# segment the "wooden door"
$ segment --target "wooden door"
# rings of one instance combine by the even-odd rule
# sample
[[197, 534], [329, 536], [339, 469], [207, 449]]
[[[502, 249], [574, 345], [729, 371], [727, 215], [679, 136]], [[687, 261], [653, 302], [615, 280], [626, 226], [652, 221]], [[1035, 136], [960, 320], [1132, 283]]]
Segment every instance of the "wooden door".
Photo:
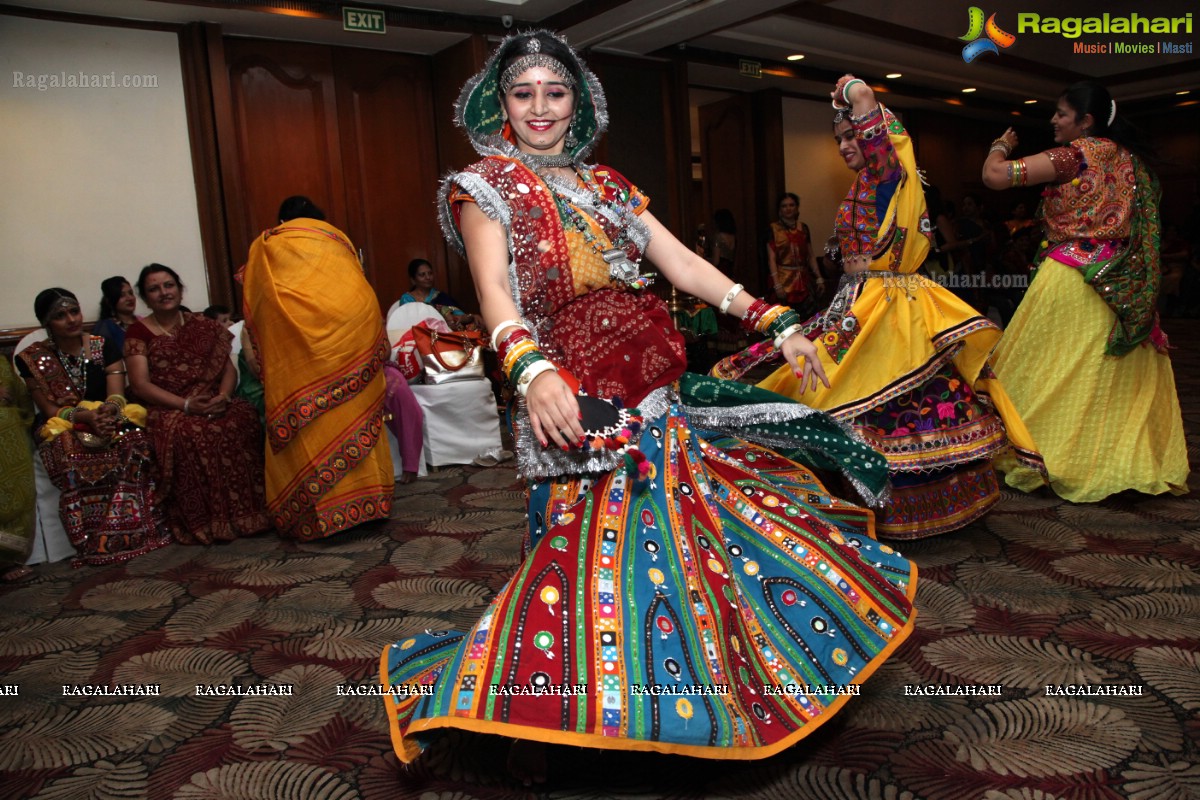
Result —
[[441, 261], [442, 241], [433, 205], [438, 175], [428, 58], [401, 54], [321, 45], [226, 37], [224, 46], [230, 90], [230, 123], [221, 142], [221, 158], [232, 158], [237, 168], [226, 172], [226, 219], [235, 263], [242, 263], [251, 241], [263, 230], [277, 223], [278, 204], [289, 195], [305, 194], [324, 210], [329, 222], [345, 232], [362, 254], [364, 269], [384, 310], [410, 286], [405, 266], [416, 256]]
[[755, 172], [755, 140], [751, 124], [752, 114], [750, 98], [746, 95], [734, 96], [699, 108], [699, 116], [705, 223], [711, 238], [713, 211], [723, 208], [731, 210], [737, 227], [737, 243], [734, 267], [730, 277], [761, 296], [756, 249], [757, 237], [756, 229], [761, 226], [756, 207]]
[[226, 212], [234, 263], [243, 263], [251, 241], [263, 230], [278, 223], [277, 213], [280, 202], [290, 195], [304, 194], [325, 210], [329, 221], [341, 227], [346, 217], [345, 185], [342, 174], [336, 92], [329, 47], [249, 39], [225, 38], [225, 45], [235, 146], [222, 150], [222, 158], [235, 158], [235, 186], [226, 188]]
[[428, 60], [418, 56], [336, 47], [333, 54], [338, 103], [342, 170], [348, 205], [347, 232], [362, 252], [364, 268], [384, 310], [411, 287], [406, 267], [413, 258], [424, 258], [439, 264], [444, 247], [435, 207], [438, 172]]

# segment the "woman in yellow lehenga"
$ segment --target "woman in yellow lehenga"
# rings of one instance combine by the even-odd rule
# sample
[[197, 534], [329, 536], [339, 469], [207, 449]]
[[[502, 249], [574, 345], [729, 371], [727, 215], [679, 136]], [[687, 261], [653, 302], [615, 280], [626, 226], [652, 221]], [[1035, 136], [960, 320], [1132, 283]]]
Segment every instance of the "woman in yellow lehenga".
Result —
[[[999, 485], [991, 459], [1008, 449], [1034, 468], [1040, 463], [1031, 438], [988, 366], [988, 358], [1000, 335], [999, 328], [939, 285], [915, 273], [930, 249], [931, 230], [909, 135], [890, 111], [878, 104], [869, 86], [848, 74], [837, 83], [833, 95], [839, 111], [833, 128], [841, 156], [858, 175], [836, 217], [835, 227], [846, 274], [829, 309], [810, 323], [806, 332], [815, 342], [831, 386], [805, 390], [786, 366], [771, 375], [761, 386], [825, 411], [850, 425], [887, 458], [892, 485], [891, 499], [877, 519], [877, 529], [884, 538], [911, 539], [952, 531], [983, 515], [999, 498]], [[721, 376], [736, 376], [770, 353], [770, 347], [756, 346], [746, 355], [737, 356], [716, 368]]]
[[[994, 141], [983, 168], [983, 182], [992, 189], [1047, 183], [1039, 215], [1047, 231], [1039, 270], [997, 349], [995, 367], [1035, 436], [1043, 455], [1051, 489], [1072, 502], [1092, 502], [1128, 488], [1150, 494], [1187, 493], [1188, 463], [1180, 408], [1164, 335], [1159, 328], [1156, 308], [1161, 272], [1157, 180], [1135, 152], [1132, 131], [1117, 114], [1117, 107], [1105, 87], [1086, 82], [1070, 86], [1059, 99], [1052, 123], [1056, 148], [1021, 159], [1009, 160], [1018, 138], [1011, 128]], [[1045, 483], [1045, 476], [1002, 461], [1007, 483], [1026, 492]]]
[[394, 485], [390, 449], [382, 433], [385, 384], [382, 367], [390, 351], [374, 291], [366, 281], [351, 242], [306, 198], [288, 198], [280, 209], [281, 225], [264, 232], [252, 245], [243, 278], [245, 319], [261, 365], [266, 415], [266, 492], [268, 505], [280, 534], [306, 540], [323, 538], [372, 519], [386, 519], [390, 514]]

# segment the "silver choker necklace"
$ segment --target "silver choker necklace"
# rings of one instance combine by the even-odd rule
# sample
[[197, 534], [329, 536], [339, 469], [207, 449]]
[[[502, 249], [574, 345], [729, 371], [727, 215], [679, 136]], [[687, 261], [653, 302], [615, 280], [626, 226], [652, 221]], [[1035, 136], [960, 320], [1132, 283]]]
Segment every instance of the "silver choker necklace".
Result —
[[554, 154], [536, 154], [520, 151], [518, 157], [521, 161], [531, 168], [536, 169], [547, 168], [568, 167], [574, 165], [574, 159], [571, 153], [565, 152]]

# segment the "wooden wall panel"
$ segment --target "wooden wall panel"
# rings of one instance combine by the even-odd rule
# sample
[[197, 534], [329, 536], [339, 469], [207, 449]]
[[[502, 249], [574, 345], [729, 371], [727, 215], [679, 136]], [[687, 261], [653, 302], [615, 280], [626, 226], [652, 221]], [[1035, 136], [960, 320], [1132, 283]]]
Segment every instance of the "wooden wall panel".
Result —
[[348, 202], [347, 232], [362, 252], [364, 268], [384, 310], [410, 287], [406, 268], [409, 260], [442, 250], [442, 239], [433, 204], [438, 177], [428, 59], [409, 55], [339, 48], [334, 53], [342, 149], [341, 161]]
[[[432, 57], [433, 74], [431, 79], [434, 105], [434, 121], [438, 151], [438, 173], [442, 175], [459, 170], [479, 159], [463, 130], [454, 125], [454, 104], [462, 87], [468, 79], [482, 68], [492, 48], [483, 35], [473, 35], [459, 44], [449, 47]], [[469, 311], [478, 311], [478, 303], [474, 284], [466, 260], [442, 240], [441, 244], [425, 255], [434, 266], [437, 285], [447, 291]], [[435, 208], [432, 195], [429, 199], [430, 208]]]
[[759, 219], [757, 190], [755, 186], [756, 141], [752, 123], [753, 117], [752, 98], [747, 95], [737, 95], [699, 108], [699, 117], [704, 194], [705, 220], [711, 230], [712, 213], [717, 209], [726, 208], [732, 212], [738, 229], [738, 242], [735, 254], [735, 266], [730, 277], [760, 296], [762, 290], [754, 247], [755, 231], [764, 223]]
[[236, 263], [241, 263], [254, 236], [276, 223], [280, 200], [295, 194], [306, 195], [323, 208], [334, 225], [345, 224], [347, 206], [340, 162], [340, 143], [336, 96], [330, 49], [324, 46], [246, 39], [226, 38], [225, 47], [241, 194], [227, 206], [231, 250]]

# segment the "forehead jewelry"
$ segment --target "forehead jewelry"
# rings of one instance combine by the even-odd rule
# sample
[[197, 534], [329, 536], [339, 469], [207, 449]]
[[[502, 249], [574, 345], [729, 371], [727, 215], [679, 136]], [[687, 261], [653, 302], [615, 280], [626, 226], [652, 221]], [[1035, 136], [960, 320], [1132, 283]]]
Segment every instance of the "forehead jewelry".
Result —
[[78, 301], [71, 297], [64, 295], [59, 295], [53, 302], [46, 312], [44, 316], [43, 324], [49, 320], [59, 311], [66, 308], [78, 306]]
[[566, 66], [561, 62], [551, 56], [540, 52], [542, 43], [536, 38], [530, 38], [525, 45], [526, 54], [515, 60], [502, 74], [499, 79], [499, 89], [502, 94], [506, 94], [515, 82], [516, 78], [524, 72], [535, 67], [541, 67], [554, 73], [565, 87], [573, 89], [575, 82]]

